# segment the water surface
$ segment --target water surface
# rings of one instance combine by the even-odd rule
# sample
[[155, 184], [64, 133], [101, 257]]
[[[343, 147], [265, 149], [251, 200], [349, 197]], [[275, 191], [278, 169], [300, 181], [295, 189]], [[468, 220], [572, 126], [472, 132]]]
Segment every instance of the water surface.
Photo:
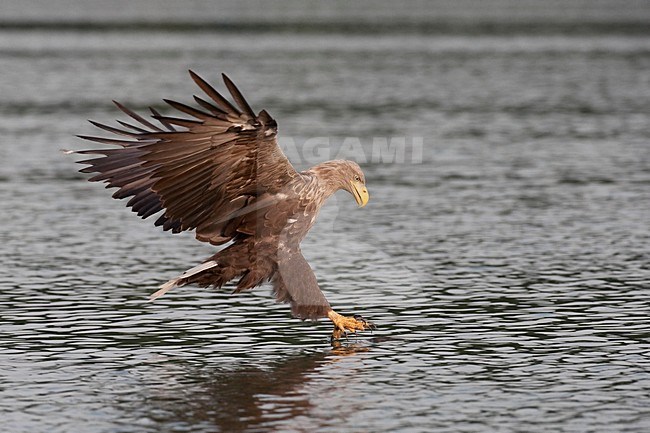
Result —
[[[201, 14], [186, 12], [175, 29], [109, 27], [123, 17], [119, 10], [94, 12], [79, 7], [71, 16], [80, 22], [93, 17], [108, 24], [98, 29], [32, 25], [30, 9], [12, 9], [13, 25], [1, 31], [0, 200], [3, 218], [0, 234], [0, 412], [6, 432], [312, 431], [335, 432], [473, 432], [494, 431], [641, 432], [650, 430], [650, 224], [650, 82], [650, 36], [636, 31], [563, 33], [556, 28], [557, 14], [537, 19], [550, 24], [532, 35], [517, 31], [450, 32], [361, 30], [292, 28], [193, 29], [187, 23]], [[214, 253], [211, 247], [196, 242], [190, 233], [172, 237], [135, 217], [98, 185], [87, 183], [71, 159], [57, 150], [88, 146], [72, 135], [94, 132], [84, 119], [107, 121], [120, 116], [109, 100], [117, 99], [141, 111], [165, 97], [188, 101], [194, 91], [186, 70], [191, 67], [215, 83], [223, 70], [235, 80], [257, 110], [265, 107], [278, 121], [286, 150], [300, 169], [335, 155], [358, 159], [366, 172], [372, 202], [360, 211], [346, 192], [333, 197], [303, 247], [331, 304], [345, 314], [360, 313], [376, 322], [380, 329], [331, 347], [329, 323], [292, 320], [287, 306], [274, 304], [267, 286], [242, 295], [188, 287], [173, 291], [153, 304], [144, 302], [156, 286]], [[380, 23], [394, 14], [405, 21], [453, 21], [463, 14], [450, 3], [437, 14], [419, 2], [420, 13], [402, 11], [383, 1], [368, 17]], [[401, 161], [373, 154], [373, 139], [403, 137], [407, 148], [422, 139], [422, 156]], [[623, 23], [646, 17], [638, 2], [622, 2], [616, 15], [603, 5], [590, 11], [590, 22]], [[345, 14], [297, 8], [294, 20], [341, 23]], [[238, 23], [259, 22], [263, 14], [252, 11], [232, 15]], [[315, 137], [326, 138], [330, 146], [306, 153], [305, 144]], [[580, 21], [579, 2], [570, 2], [566, 20]], [[44, 14], [55, 22], [63, 19], [55, 8]], [[146, 21], [150, 16], [136, 8], [134, 20]], [[514, 12], [503, 20], [522, 19]]]

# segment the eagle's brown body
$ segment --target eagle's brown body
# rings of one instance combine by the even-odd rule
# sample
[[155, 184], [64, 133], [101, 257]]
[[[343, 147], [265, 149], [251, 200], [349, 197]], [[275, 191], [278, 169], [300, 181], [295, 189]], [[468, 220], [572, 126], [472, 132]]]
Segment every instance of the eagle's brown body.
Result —
[[204, 111], [166, 99], [167, 104], [194, 118], [190, 119], [163, 116], [152, 109], [154, 119], [160, 121], [160, 127], [118, 104], [119, 108], [136, 121], [137, 125], [121, 122], [123, 129], [91, 122], [102, 129], [128, 138], [116, 139], [83, 136], [82, 138], [120, 147], [77, 152], [84, 154], [98, 154], [103, 156], [80, 162], [90, 165], [81, 171], [99, 173], [89, 180], [107, 182], [109, 187], [118, 187], [114, 198], [132, 197], [126, 205], [144, 219], [162, 211], [155, 224], [173, 232], [195, 230], [197, 239], [216, 245], [231, 243], [200, 265], [167, 282], [151, 298], [157, 298], [172, 288], [189, 284], [220, 287], [235, 279], [237, 293], [271, 280], [277, 300], [290, 303], [293, 315], [303, 319], [330, 318], [335, 324], [335, 338], [346, 332], [365, 329], [372, 325], [362, 319], [344, 318], [333, 311], [319, 288], [312, 270], [302, 255], [299, 245], [314, 223], [321, 207], [332, 194], [341, 189], [350, 191], [362, 207], [369, 200], [363, 174], [356, 163], [348, 161], [328, 161], [299, 174], [276, 145], [277, 124], [264, 109], [256, 116], [239, 91], [224, 74], [224, 81], [237, 105], [233, 105], [193, 72], [191, 76], [213, 102], [194, 97]]
[[[353, 165], [345, 161], [333, 161], [313, 168], [296, 176], [282, 189], [276, 193], [262, 196], [259, 202], [268, 201], [258, 209], [243, 215], [231, 245], [218, 252], [207, 261], [215, 262], [215, 266], [189, 277], [178, 280], [175, 285], [195, 284], [202, 287], [213, 286], [220, 287], [232, 280], [239, 278], [235, 291], [237, 292], [253, 288], [267, 281], [272, 281], [274, 293], [279, 301], [292, 303], [292, 315], [304, 319], [313, 319], [327, 316], [330, 306], [320, 290], [314, 290], [317, 285], [310, 268], [301, 253], [299, 244], [314, 224], [320, 209], [326, 199], [339, 189], [320, 178], [325, 169], [335, 166]], [[295, 300], [286, 285], [289, 278], [291, 284], [300, 288], [297, 292], [303, 295]], [[251, 205], [257, 204], [258, 200], [252, 200]]]

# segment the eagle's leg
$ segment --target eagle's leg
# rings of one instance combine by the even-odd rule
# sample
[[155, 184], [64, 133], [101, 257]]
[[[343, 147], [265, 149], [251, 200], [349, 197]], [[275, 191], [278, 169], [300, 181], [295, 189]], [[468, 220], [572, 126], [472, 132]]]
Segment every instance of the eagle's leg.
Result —
[[334, 329], [332, 335], [332, 340], [337, 340], [346, 336], [348, 332], [356, 333], [357, 331], [361, 331], [369, 329], [375, 329], [376, 327], [373, 323], [366, 320], [361, 315], [355, 315], [352, 317], [347, 317], [339, 314], [332, 310], [328, 311], [328, 317], [334, 324]]

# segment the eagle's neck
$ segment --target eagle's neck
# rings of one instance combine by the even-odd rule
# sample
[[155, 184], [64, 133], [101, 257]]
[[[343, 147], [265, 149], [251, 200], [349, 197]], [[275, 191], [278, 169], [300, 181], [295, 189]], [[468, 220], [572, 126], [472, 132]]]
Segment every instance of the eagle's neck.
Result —
[[304, 172], [306, 174], [311, 177], [318, 188], [323, 200], [328, 198], [340, 189], [344, 189], [345, 187], [340, 171], [340, 165], [339, 161], [329, 161], [317, 165]]

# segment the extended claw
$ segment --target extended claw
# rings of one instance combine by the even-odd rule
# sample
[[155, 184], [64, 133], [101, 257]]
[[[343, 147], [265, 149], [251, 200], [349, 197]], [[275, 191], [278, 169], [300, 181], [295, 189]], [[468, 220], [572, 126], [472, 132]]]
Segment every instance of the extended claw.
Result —
[[333, 311], [328, 312], [328, 317], [334, 324], [334, 329], [332, 335], [332, 341], [337, 340], [343, 337], [346, 337], [348, 333], [356, 333], [357, 331], [370, 330], [376, 329], [376, 326], [371, 322], [365, 319], [360, 315], [355, 315], [352, 317], [345, 317]]
[[363, 323], [365, 327], [365, 329], [373, 330], [377, 329], [376, 325], [374, 323], [367, 320], [362, 316], [358, 314], [356, 314], [352, 317], [356, 320]]

